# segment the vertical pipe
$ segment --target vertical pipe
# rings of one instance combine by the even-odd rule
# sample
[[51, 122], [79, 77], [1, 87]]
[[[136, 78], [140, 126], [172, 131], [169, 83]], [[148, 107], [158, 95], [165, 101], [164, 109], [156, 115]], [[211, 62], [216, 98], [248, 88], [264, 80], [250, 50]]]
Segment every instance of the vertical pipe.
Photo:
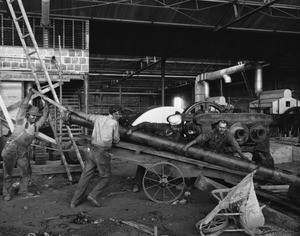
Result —
[[195, 102], [205, 101], [206, 98], [209, 97], [209, 86], [208, 82], [204, 81], [200, 81], [200, 76], [197, 76], [195, 82], [195, 92], [194, 90], [195, 96]]
[[85, 48], [84, 49], [88, 50], [89, 48], [89, 21], [86, 21], [85, 37]]
[[[59, 101], [61, 105], [62, 103], [62, 76], [61, 67], [62, 63], [61, 58], [61, 39], [59, 34], [58, 38], [59, 54], [59, 64], [58, 68], [59, 72], [59, 79], [61, 83], [59, 87]], [[60, 119], [59, 122], [59, 131], [60, 137], [59, 135], [60, 139], [59, 137], [60, 144], [62, 141], [62, 119]]]
[[48, 48], [49, 46], [49, 29], [47, 28], [43, 28], [43, 46], [44, 48]]
[[161, 63], [161, 74], [162, 82], [161, 87], [162, 91], [161, 96], [161, 101], [163, 107], [165, 104], [165, 65], [166, 59], [164, 58], [162, 58]]
[[209, 99], [210, 94], [209, 87], [209, 83], [205, 81], [201, 82], [203, 83], [204, 89], [204, 99], [205, 101], [208, 97]]
[[43, 28], [43, 46], [44, 48], [48, 48], [49, 46], [49, 30], [48, 28], [50, 24], [50, 0], [42, 0], [41, 5], [42, 5], [41, 8], [42, 11], [41, 24]]
[[42, 16], [41, 19], [41, 23], [43, 27], [49, 27], [50, 21], [50, 0], [42, 0], [41, 5]]
[[256, 96], [259, 97], [259, 96], [263, 89], [263, 83], [262, 68], [260, 64], [257, 64], [256, 67], [255, 71], [254, 86]]
[[[89, 114], [89, 102], [88, 104], [89, 98], [89, 77], [87, 73], [85, 76], [84, 74], [84, 101], [85, 113]], [[84, 134], [88, 135], [88, 129], [86, 128], [84, 128]]]

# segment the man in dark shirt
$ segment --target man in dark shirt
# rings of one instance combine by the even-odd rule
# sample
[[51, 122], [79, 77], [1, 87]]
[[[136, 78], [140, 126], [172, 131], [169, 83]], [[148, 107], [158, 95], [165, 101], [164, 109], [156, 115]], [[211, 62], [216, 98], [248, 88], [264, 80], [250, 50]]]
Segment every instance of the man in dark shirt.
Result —
[[213, 150], [217, 152], [224, 152], [225, 146], [227, 144], [231, 145], [234, 152], [237, 152], [242, 159], [248, 160], [248, 158], [243, 154], [239, 145], [233, 136], [227, 128], [227, 122], [224, 120], [219, 120], [218, 123], [217, 127], [212, 130], [212, 131], [200, 134], [197, 138], [193, 140], [184, 146], [183, 149], [186, 152], [189, 147], [195, 144], [200, 144], [200, 146]]

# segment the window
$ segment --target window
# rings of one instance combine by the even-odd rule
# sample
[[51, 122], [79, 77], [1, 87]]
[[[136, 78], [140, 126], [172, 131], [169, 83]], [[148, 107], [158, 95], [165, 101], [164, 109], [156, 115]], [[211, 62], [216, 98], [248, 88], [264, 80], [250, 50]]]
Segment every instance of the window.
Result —
[[[49, 47], [58, 47], [59, 43], [58, 37], [60, 36], [61, 43], [61, 48], [80, 49], [88, 49], [86, 34], [87, 36], [89, 28], [88, 25], [89, 22], [85, 20], [81, 20], [58, 18], [52, 18], [50, 26], [48, 30], [48, 39]], [[0, 45], [7, 46], [22, 46], [15, 26], [10, 18], [6, 15], [0, 13]], [[37, 43], [39, 47], [42, 47], [44, 38], [43, 33], [43, 28], [40, 23], [40, 17], [34, 17], [28, 16], [29, 21]], [[19, 24], [23, 34], [27, 34], [25, 23], [19, 20]], [[32, 46], [31, 40], [27, 36], [26, 41], [27, 46]]]
[[286, 101], [286, 105], [284, 106], [289, 107], [290, 107], [291, 103], [290, 105], [290, 101]]

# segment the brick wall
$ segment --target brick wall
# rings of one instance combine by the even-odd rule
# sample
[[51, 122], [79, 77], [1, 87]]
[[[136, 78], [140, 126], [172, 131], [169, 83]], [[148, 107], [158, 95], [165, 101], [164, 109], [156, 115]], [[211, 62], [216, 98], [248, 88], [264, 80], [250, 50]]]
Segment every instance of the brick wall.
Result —
[[[27, 59], [22, 47], [10, 46], [0, 46], [0, 80], [16, 80], [27, 81], [34, 80], [30, 72], [30, 66]], [[61, 67], [63, 74], [69, 75], [73, 75], [72, 79], [82, 79], [81, 75], [88, 73], [89, 69], [89, 50], [71, 49], [61, 49]], [[47, 49], [42, 48], [40, 51], [40, 56], [44, 61], [50, 75], [53, 75], [54, 80], [58, 79], [57, 73], [57, 69], [54, 63], [51, 63], [52, 56], [56, 56], [55, 57], [59, 65], [60, 63], [60, 54], [58, 49], [49, 48]], [[42, 75], [42, 68], [38, 60], [32, 60], [37, 73]], [[37, 58], [37, 55], [31, 56]], [[30, 51], [34, 49], [29, 48]]]

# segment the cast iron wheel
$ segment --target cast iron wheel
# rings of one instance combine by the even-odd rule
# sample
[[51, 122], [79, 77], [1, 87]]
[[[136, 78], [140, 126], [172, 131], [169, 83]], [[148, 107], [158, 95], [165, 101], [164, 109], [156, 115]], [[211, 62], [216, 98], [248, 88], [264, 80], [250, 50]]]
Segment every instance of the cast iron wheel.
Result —
[[149, 167], [146, 171], [143, 178], [143, 187], [144, 191], [148, 198], [155, 202], [160, 203], [170, 203], [178, 199], [182, 194], [184, 190], [185, 185], [183, 175], [179, 169], [174, 165], [170, 163], [164, 162], [159, 162]]
[[212, 113], [221, 113], [225, 112], [225, 108], [218, 104], [214, 102], [204, 101], [200, 101], [202, 102], [198, 102], [190, 106], [183, 111], [184, 117], [186, 121], [191, 121], [193, 117], [199, 114]]
[[202, 102], [198, 102], [188, 107], [183, 113], [184, 114], [197, 113], [221, 113], [225, 111], [225, 108], [218, 104], [214, 102], [204, 101], [200, 101]]
[[200, 224], [199, 229], [202, 235], [208, 236], [215, 235], [214, 233], [215, 233], [225, 228], [228, 224], [228, 217], [224, 216], [217, 216], [213, 218], [208, 224], [202, 225], [202, 223]]

